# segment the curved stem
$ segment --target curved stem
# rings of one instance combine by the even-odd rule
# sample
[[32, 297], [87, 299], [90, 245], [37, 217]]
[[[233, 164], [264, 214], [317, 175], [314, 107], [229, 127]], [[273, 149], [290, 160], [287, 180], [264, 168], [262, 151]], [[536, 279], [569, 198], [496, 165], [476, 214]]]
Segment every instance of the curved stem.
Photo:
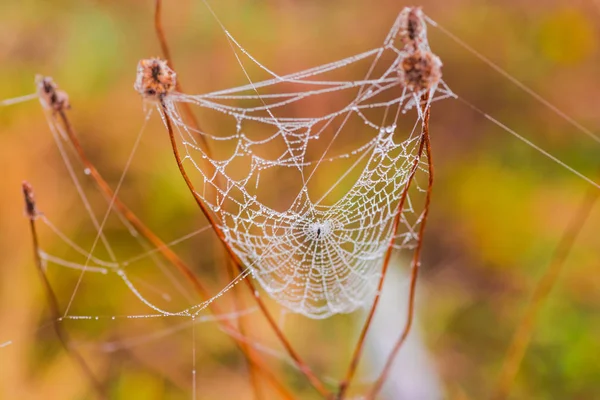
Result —
[[[171, 69], [175, 70], [174, 64], [171, 56], [170, 51], [162, 25], [162, 0], [156, 0], [155, 5], [154, 24], [157, 37], [159, 41], [163, 57], [167, 62]], [[196, 117], [191, 108], [189, 103], [184, 102], [180, 104], [183, 109], [184, 115], [187, 121], [193, 128], [196, 132], [200, 132], [201, 129]], [[196, 135], [200, 139], [206, 150], [207, 153], [210, 157], [210, 148], [203, 135]], [[177, 92], [183, 92], [180, 82], [178, 78], [175, 83], [175, 88]]]
[[369, 329], [379, 302], [381, 293], [391, 258], [393, 248], [393, 244], [403, 215], [402, 211], [407, 198], [409, 190], [417, 170], [423, 151], [425, 145], [428, 141], [429, 119], [430, 108], [428, 104], [428, 95], [425, 95], [421, 98], [425, 105], [424, 112], [424, 118], [422, 126], [422, 132], [417, 155], [414, 161], [408, 178], [400, 198], [395, 217], [393, 222], [392, 233], [388, 247], [384, 257], [381, 274], [373, 303], [370, 309], [353, 354], [349, 367], [345, 376], [339, 387], [337, 397], [340, 400], [344, 398], [355, 374], [364, 348], [364, 343]]
[[407, 321], [399, 339], [398, 340], [388, 358], [381, 374], [373, 386], [369, 395], [366, 397], [373, 400], [381, 389], [389, 374], [390, 370], [397, 355], [409, 334], [414, 320], [415, 308], [416, 287], [420, 265], [420, 261], [426, 224], [429, 213], [434, 179], [434, 174], [429, 131], [429, 123], [430, 109], [425, 110], [425, 117], [423, 127], [423, 133], [425, 144], [429, 176], [424, 208], [421, 224], [419, 228], [419, 239], [412, 259]]
[[536, 318], [554, 286], [577, 237], [589, 216], [600, 195], [600, 191], [594, 187], [590, 187], [562, 236], [556, 248], [551, 262], [535, 287], [532, 297], [518, 326], [507, 351], [496, 387], [492, 399], [501, 400], [507, 398], [532, 336], [535, 325]]
[[[173, 70], [174, 68], [173, 61], [171, 57], [170, 51], [162, 25], [162, 0], [155, 0], [155, 8], [154, 21], [155, 29], [160, 45], [163, 56]], [[200, 133], [200, 126], [189, 104], [185, 102], [182, 105], [185, 117], [195, 131]], [[251, 383], [257, 399], [260, 399], [259, 388], [255, 372], [253, 366], [250, 362], [249, 366]], [[211, 156], [211, 150], [203, 135], [197, 135], [204, 146], [207, 155]], [[180, 79], [176, 79], [176, 89], [179, 93], [183, 91], [181, 86]], [[240, 345], [245, 346], [246, 352], [253, 352], [254, 350], [244, 344], [240, 343]], [[237, 288], [234, 288], [234, 294], [236, 297], [234, 304], [237, 310]], [[243, 331], [243, 324], [240, 322], [239, 330]], [[227, 268], [228, 272], [231, 273], [231, 269]]]
[[[260, 299], [254, 286], [249, 279], [243, 279], [250, 290], [256, 302], [277, 336], [299, 368], [319, 393], [325, 396], [329, 396], [329, 393], [320, 381], [312, 372], [308, 366], [302, 361], [282, 332], [273, 318], [266, 308], [264, 302]], [[214, 220], [210, 215], [197, 195], [181, 163], [179, 156], [170, 121], [164, 109], [164, 102], [162, 105], [164, 114], [168, 125], [171, 142], [179, 168], [195, 199], [201, 209], [213, 227], [215, 231], [225, 246], [225, 249], [233, 261], [238, 270], [242, 273], [244, 269], [239, 259], [225, 241], [222, 233], [217, 227]], [[155, 15], [154, 22], [157, 35], [164, 57], [173, 69], [173, 64], [161, 21], [162, 1], [156, 0], [155, 5]], [[189, 122], [196, 131], [200, 131], [199, 125], [193, 113], [189, 104], [184, 102], [182, 105], [185, 115]], [[201, 140], [205, 147], [208, 156], [210, 156], [210, 148], [203, 135], [199, 135]], [[179, 79], [176, 82], [176, 89], [179, 93], [182, 91]]]
[[[215, 232], [223, 244], [228, 254], [240, 273], [244, 273], [244, 269], [243, 264], [235, 252], [229, 245], [222, 231], [218, 226], [217, 222], [204, 203], [198, 194], [185, 169], [180, 155], [171, 120], [168, 114], [164, 100], [161, 100], [161, 111], [168, 131], [172, 149], [175, 158], [180, 172], [197, 204], [213, 227]], [[244, 281], [275, 334], [286, 350], [310, 383], [319, 393], [325, 397], [330, 396], [330, 393], [307, 365], [302, 360], [299, 355], [291, 345], [267, 308], [265, 303], [260, 297], [254, 285], [250, 279], [242, 279]]]
[[62, 329], [60, 322], [62, 319], [59, 304], [57, 298], [45, 272], [43, 267], [39, 249], [39, 244], [35, 220], [36, 220], [36, 208], [32, 188], [28, 183], [23, 183], [23, 190], [27, 213], [30, 224], [30, 233], [32, 240], [35, 265], [43, 285], [48, 305], [51, 315], [53, 328], [58, 339], [65, 351], [73, 360], [78, 366], [96, 392], [99, 399], [108, 399], [106, 389], [96, 377], [91, 369], [81, 354], [74, 348], [69, 345], [69, 338], [66, 331]]
[[[154, 24], [156, 32], [164, 59], [168, 62], [172, 69], [173, 67], [172, 60], [170, 55], [170, 51], [166, 39], [162, 25], [161, 15], [162, 15], [162, 0], [156, 0], [155, 3]], [[179, 84], [178, 80], [175, 84]]]
[[[256, 372], [251, 363], [248, 363], [249, 377], [255, 400], [259, 400], [265, 398], [261, 394], [259, 381]], [[237, 285], [231, 289], [233, 293], [233, 300], [234, 310], [238, 311], [243, 308], [242, 303], [243, 300], [240, 296], [240, 291]], [[230, 282], [235, 279], [236, 271], [235, 265], [231, 259], [227, 259], [227, 274]], [[246, 327], [243, 319], [238, 320], [237, 329], [242, 336], [246, 336]], [[254, 349], [245, 342], [240, 342], [240, 346], [244, 347], [246, 352], [254, 352]]]

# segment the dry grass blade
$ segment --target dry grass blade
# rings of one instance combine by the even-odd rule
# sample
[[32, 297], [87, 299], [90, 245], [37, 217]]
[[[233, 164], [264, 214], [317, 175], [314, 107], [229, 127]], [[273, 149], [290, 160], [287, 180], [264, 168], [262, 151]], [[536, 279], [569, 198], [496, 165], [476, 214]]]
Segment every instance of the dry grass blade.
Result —
[[507, 398], [532, 336], [535, 325], [536, 318], [556, 283], [565, 262], [579, 234], [588, 218], [600, 195], [600, 191], [594, 187], [590, 187], [587, 192], [565, 231], [558, 244], [550, 264], [538, 282], [528, 305], [509, 346], [492, 399], [501, 400]]

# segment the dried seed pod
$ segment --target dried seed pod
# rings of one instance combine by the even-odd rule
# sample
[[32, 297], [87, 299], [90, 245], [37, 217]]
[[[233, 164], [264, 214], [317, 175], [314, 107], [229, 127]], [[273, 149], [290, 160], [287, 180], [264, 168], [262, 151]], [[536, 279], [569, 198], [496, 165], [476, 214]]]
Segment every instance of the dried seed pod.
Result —
[[51, 77], [45, 77], [41, 75], [37, 75], [35, 80], [38, 93], [44, 107], [55, 111], [59, 111], [71, 108], [70, 107], [68, 96], [64, 91], [58, 89], [58, 85], [56, 85]]
[[440, 80], [442, 75], [441, 71], [442, 63], [438, 57], [428, 51], [417, 50], [402, 60], [400, 74], [404, 85], [410, 90], [414, 92], [420, 92], [428, 90], [437, 85]]
[[32, 220], [36, 218], [37, 212], [34, 193], [32, 185], [26, 181], [22, 181], [22, 191], [24, 196], [25, 206], [25, 212], [27, 217]]
[[404, 46], [404, 50], [415, 51], [423, 44], [427, 42], [426, 33], [426, 27], [422, 9], [419, 7], [405, 7], [400, 14], [400, 24], [399, 37], [401, 42]]
[[160, 101], [168, 94], [174, 90], [176, 86], [176, 73], [168, 66], [166, 61], [156, 58], [139, 60], [137, 71], [137, 75], [134, 87], [145, 99], [155, 101]]

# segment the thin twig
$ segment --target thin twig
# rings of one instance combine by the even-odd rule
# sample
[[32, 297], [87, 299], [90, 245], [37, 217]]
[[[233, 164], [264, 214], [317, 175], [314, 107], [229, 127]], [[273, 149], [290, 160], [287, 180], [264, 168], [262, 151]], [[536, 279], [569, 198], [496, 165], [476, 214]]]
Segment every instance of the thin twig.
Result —
[[30, 223], [30, 232], [32, 239], [35, 265], [43, 285], [48, 305], [51, 315], [53, 328], [58, 339], [65, 351], [73, 360], [86, 377], [100, 399], [107, 399], [106, 389], [95, 376], [93, 372], [81, 354], [74, 348], [69, 345], [69, 339], [67, 333], [61, 327], [60, 322], [62, 319], [58, 300], [46, 275], [43, 266], [39, 248], [39, 244], [36, 226], [37, 210], [32, 186], [27, 182], [23, 182], [22, 189], [24, 197], [26, 214]]
[[173, 68], [172, 60], [170, 54], [170, 52], [163, 29], [162, 24], [162, 0], [155, 0], [154, 26], [164, 59], [169, 63], [169, 65]]
[[59, 110], [58, 114], [64, 127], [68, 138], [71, 144], [74, 148], [79, 159], [99, 188], [109, 200], [114, 198], [113, 204], [118, 212], [126, 218], [133, 226], [138, 231], [154, 245], [168, 261], [175, 265], [182, 274], [194, 287], [197, 292], [204, 298], [209, 298], [208, 292], [201, 283], [189, 267], [160, 239], [126, 206], [114, 192], [98, 171], [93, 163], [89, 159], [84, 151], [72, 125], [64, 110]]
[[[163, 57], [171, 68], [175, 70], [173, 61], [171, 57], [170, 51], [162, 25], [162, 0], [155, 0], [155, 10], [154, 19], [155, 31], [160, 44]], [[199, 123], [191, 108], [189, 103], [181, 103], [181, 105], [188, 123], [194, 128], [194, 132], [200, 132], [201, 130]], [[205, 147], [208, 156], [210, 156], [210, 148], [207, 141], [203, 135], [197, 135]], [[175, 88], [177, 92], [183, 92], [180, 81], [178, 78], [175, 83]]]
[[518, 326], [507, 351], [496, 387], [492, 398], [496, 400], [505, 399], [509, 394], [510, 390], [525, 354], [527, 348], [533, 334], [536, 318], [556, 283], [565, 262], [572, 248], [577, 237], [581, 231], [600, 195], [598, 188], [590, 187], [585, 195], [563, 234], [556, 248], [551, 262], [535, 287], [532, 297]]
[[423, 126], [423, 134], [425, 142], [426, 153], [428, 165], [428, 185], [425, 198], [424, 210], [419, 229], [419, 236], [417, 246], [414, 253], [411, 268], [411, 273], [408, 306], [408, 313], [405, 326], [400, 336], [388, 358], [382, 372], [372, 388], [367, 398], [374, 399], [382, 387], [388, 376], [394, 361], [398, 353], [409, 334], [414, 320], [416, 287], [421, 260], [421, 254], [426, 224], [429, 213], [434, 179], [434, 173], [429, 130], [430, 106], [425, 111]]
[[[154, 20], [155, 30], [161, 49], [163, 57], [173, 70], [175, 69], [168, 43], [162, 24], [162, 0], [155, 0], [155, 9]], [[187, 120], [192, 126], [194, 132], [200, 132], [201, 130], [197, 119], [188, 103], [182, 103], [184, 114]], [[257, 400], [262, 398], [259, 391], [259, 386], [252, 362], [248, 364], [250, 380]], [[211, 156], [211, 150], [208, 143], [203, 135], [197, 135], [205, 147], [207, 156]], [[234, 302], [235, 309], [238, 310], [238, 288], [233, 288], [235, 297]], [[183, 92], [181, 85], [181, 80], [177, 79], [175, 85], [176, 91]], [[233, 268], [226, 268], [231, 279], [234, 279], [235, 271]], [[245, 352], [254, 352], [253, 348], [246, 346], [245, 342], [239, 345], [245, 347]], [[239, 329], [243, 334], [245, 329], [241, 320], [239, 324]], [[219, 177], [217, 174], [217, 184], [219, 181]], [[259, 357], [256, 353], [254, 357]], [[229, 267], [233, 267], [230, 263]]]
[[[217, 222], [206, 206], [197, 192], [185, 169], [180, 155], [171, 121], [163, 98], [161, 101], [161, 109], [164, 120], [167, 127], [173, 153], [182, 176], [197, 204], [202, 211], [209, 222], [213, 227], [215, 232], [225, 247], [227, 252], [238, 269], [240, 273], [244, 273], [244, 269], [243, 264], [236, 253], [229, 245], [222, 231], [218, 226]], [[302, 360], [297, 352], [296, 352], [279, 327], [263, 301], [260, 297], [252, 281], [248, 279], [244, 279], [254, 298], [275, 334], [286, 350], [292, 359], [296, 362], [299, 369], [306, 377], [311, 384], [319, 393], [325, 397], [330, 396], [330, 393], [307, 365]]]
[[[260, 400], [264, 398], [261, 394], [260, 386], [258, 378], [252, 364], [248, 363], [249, 380], [253, 390], [255, 400]], [[240, 296], [240, 291], [236, 284], [236, 287], [232, 287], [234, 311], [238, 311], [242, 309], [242, 302], [243, 300]], [[235, 264], [231, 259], [227, 259], [227, 271], [230, 282], [235, 279], [236, 271]], [[237, 329], [242, 336], [246, 336], [246, 327], [243, 319], [238, 319]], [[244, 347], [246, 353], [250, 352], [255, 353], [254, 349], [245, 342], [240, 342], [240, 346]]]
[[424, 118], [418, 152], [400, 198], [395, 217], [393, 222], [392, 233], [388, 247], [384, 257], [381, 274], [374, 300], [360, 335], [346, 374], [339, 387], [337, 397], [340, 400], [344, 398], [354, 376], [362, 354], [366, 337], [376, 311], [391, 258], [395, 236], [398, 230], [403, 213], [404, 205], [408, 196], [408, 192], [418, 168], [425, 144], [428, 143], [429, 116], [430, 108], [428, 104], [428, 96], [424, 96], [422, 100], [425, 103]]

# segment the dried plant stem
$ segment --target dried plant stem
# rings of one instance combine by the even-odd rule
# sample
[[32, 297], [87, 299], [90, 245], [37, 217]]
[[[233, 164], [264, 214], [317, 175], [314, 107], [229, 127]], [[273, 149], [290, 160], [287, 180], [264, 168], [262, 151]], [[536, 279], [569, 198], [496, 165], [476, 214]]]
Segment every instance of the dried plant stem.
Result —
[[[162, 13], [162, 0], [156, 0], [155, 2], [154, 25], [158, 40], [163, 54], [163, 58], [167, 61], [172, 69], [173, 67], [172, 60], [170, 55], [170, 51], [166, 39], [162, 25], [161, 17]], [[177, 86], [179, 83], [177, 81]], [[179, 90], [179, 87], [176, 88]]]
[[[205, 205], [195, 189], [185, 169], [180, 155], [171, 121], [165, 104], [163, 99], [161, 106], [163, 117], [166, 124], [174, 156], [181, 174], [197, 204], [213, 227], [215, 231], [240, 273], [244, 273], [244, 269], [243, 264], [237, 255], [229, 245], [223, 233], [219, 228], [215, 219]], [[328, 397], [330, 393], [307, 365], [302, 360], [299, 355], [291, 345], [268, 310], [265, 304], [260, 297], [254, 285], [250, 279], [244, 279], [244, 281], [275, 334], [297, 366], [300, 371], [304, 374], [312, 386], [324, 397]]]
[[73, 127], [64, 110], [59, 110], [58, 114], [65, 129], [65, 132], [80, 161], [87, 170], [103, 194], [109, 199], [114, 199], [114, 206], [118, 212], [126, 218], [133, 226], [138, 231], [157, 248], [166, 259], [178, 268], [180, 272], [193, 286], [198, 294], [204, 298], [208, 298], [208, 292], [201, 283], [189, 267], [157, 236], [123, 203], [110, 186], [104, 179], [87, 156], [81, 145]]
[[[155, 5], [154, 22], [155, 30], [161, 49], [164, 59], [167, 61], [171, 68], [175, 69], [171, 54], [162, 25], [162, 0], [156, 0]], [[189, 104], [184, 102], [182, 106], [185, 117], [195, 131], [200, 132], [200, 126]], [[251, 362], [248, 366], [251, 383], [255, 394], [255, 399], [261, 399], [259, 391], [259, 386], [255, 371]], [[211, 150], [208, 143], [203, 135], [197, 135], [204, 146], [207, 155], [211, 156]], [[234, 266], [230, 264], [228, 269], [230, 280], [234, 279], [235, 271]], [[235, 297], [234, 302], [235, 309], [238, 310], [238, 288], [233, 288]], [[253, 348], [240, 341], [240, 346], [245, 346], [245, 352], [255, 353]], [[179, 92], [183, 91], [181, 86], [180, 79], [177, 79], [175, 89]], [[241, 320], [238, 328], [243, 335], [245, 329]], [[217, 185], [221, 179], [217, 174]]]
[[[170, 51], [162, 25], [162, 0], [156, 0], [155, 5], [154, 22], [155, 30], [161, 49], [163, 57], [171, 68], [175, 70], [173, 61], [171, 57]], [[183, 109], [184, 115], [188, 122], [194, 129], [197, 133], [201, 131], [200, 126], [191, 108], [189, 103], [184, 102], [180, 105]], [[210, 148], [204, 136], [202, 135], [197, 135], [204, 146], [208, 155], [210, 156]], [[178, 78], [175, 83], [175, 88], [177, 92], [183, 92], [180, 82]]]
[[[430, 108], [428, 100], [428, 95], [424, 95], [421, 100], [425, 104], [423, 109], [424, 115], [421, 136], [417, 155], [400, 198], [393, 223], [391, 239], [383, 261], [381, 275], [373, 303], [371, 307], [357, 343], [346, 374], [339, 386], [337, 397], [340, 400], [344, 398], [351, 384], [360, 360], [364, 346], [365, 340], [379, 302], [381, 293], [391, 258], [395, 236], [398, 230], [403, 215], [402, 211], [407, 198], [409, 190], [417, 170], [426, 143], [429, 151], [429, 122]], [[426, 199], [425, 212], [428, 212], [428, 197]], [[412, 319], [412, 307], [409, 311], [409, 319]], [[423, 230], [424, 220], [422, 220], [421, 230]], [[421, 241], [421, 234], [419, 240], [419, 246]], [[430, 183], [432, 178], [430, 174]], [[428, 188], [428, 196], [430, 191]]]
[[[251, 363], [248, 363], [249, 377], [254, 394], [254, 399], [259, 400], [265, 398], [261, 394], [259, 379]], [[232, 289], [234, 297], [233, 299], [234, 309], [237, 311], [243, 309], [242, 299], [240, 296], [240, 291], [236, 284]], [[233, 260], [229, 259], [227, 261], [228, 266], [227, 270], [230, 282], [234, 280], [236, 276], [236, 268]], [[238, 320], [237, 329], [242, 336], [246, 336], [247, 332], [243, 318]], [[240, 346], [244, 347], [244, 352], [254, 352], [254, 350], [251, 346], [244, 342], [240, 342]]]
[[[134, 228], [160, 252], [163, 257], [173, 264], [193, 287], [200, 297], [206, 299], [210, 298], [209, 292], [202, 284], [186, 263], [174, 252], [127, 207], [114, 192], [110, 186], [104, 179], [87, 156], [65, 111], [61, 109], [57, 112], [63, 126], [64, 130], [80, 161], [89, 172], [92, 178], [102, 193], [109, 199], [114, 199], [113, 204], [117, 212], [121, 214]], [[244, 352], [246, 343], [232, 337], [249, 362], [257, 368], [262, 373], [284, 398], [293, 398], [283, 386], [268, 369], [266, 365], [252, 352]], [[225, 320], [217, 321], [226, 330], [236, 331], [235, 327]], [[214, 315], [218, 315], [222, 312], [215, 303], [210, 303], [209, 309]]]
[[36, 217], [35, 204], [31, 187], [28, 183], [23, 183], [23, 190], [30, 227], [30, 232], [32, 240], [35, 265], [43, 285], [52, 320], [52, 325], [58, 339], [65, 351], [73, 360], [88, 380], [96, 393], [98, 398], [103, 399], [107, 399], [106, 389], [95, 376], [93, 372], [81, 354], [74, 348], [69, 345], [69, 339], [67, 333], [61, 327], [60, 322], [62, 319], [59, 304], [57, 298], [47, 277], [43, 267], [39, 249], [39, 244], [36, 226]]
[[426, 224], [430, 209], [431, 200], [434, 178], [434, 173], [430, 139], [429, 132], [429, 123], [430, 109], [426, 108], [423, 126], [423, 134], [428, 165], [428, 173], [429, 177], [425, 200], [424, 209], [419, 230], [419, 236], [417, 246], [413, 255], [411, 267], [411, 272], [408, 305], [408, 314], [405, 326], [400, 336], [388, 358], [382, 372], [376, 381], [367, 397], [369, 399], [375, 399], [382, 387], [388, 376], [394, 361], [399, 351], [406, 340], [411, 329], [414, 320], [415, 308], [416, 287], [420, 265], [421, 254]]
[[600, 191], [594, 187], [590, 187], [581, 202], [575, 214], [570, 221], [556, 248], [550, 264], [536, 285], [530, 301], [513, 337], [505, 357], [498, 381], [493, 394], [493, 399], [500, 400], [507, 398], [532, 336], [537, 316], [557, 281], [564, 264], [572, 248], [577, 237], [581, 231], [600, 195]]

